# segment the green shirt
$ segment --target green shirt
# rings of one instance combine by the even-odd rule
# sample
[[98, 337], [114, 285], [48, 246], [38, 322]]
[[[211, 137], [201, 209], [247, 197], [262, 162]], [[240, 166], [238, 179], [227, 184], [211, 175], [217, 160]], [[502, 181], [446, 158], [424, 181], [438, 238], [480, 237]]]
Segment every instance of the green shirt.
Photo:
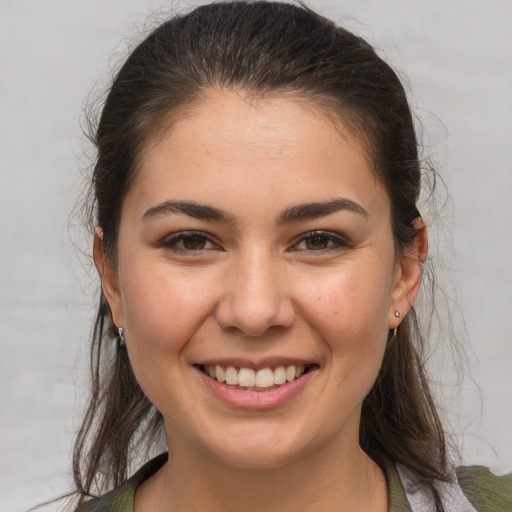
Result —
[[[512, 473], [502, 476], [496, 476], [488, 469], [482, 466], [460, 466], [455, 471], [457, 483], [449, 484], [441, 483], [437, 486], [440, 492], [446, 512], [512, 512]], [[167, 460], [167, 454], [162, 454], [142, 467], [137, 473], [118, 488], [100, 497], [92, 499], [79, 507], [76, 512], [133, 512], [134, 496], [138, 486], [158, 471]], [[388, 484], [389, 496], [389, 512], [431, 512], [432, 508], [432, 502], [427, 491], [414, 485], [411, 477], [407, 470], [388, 464], [385, 469]]]

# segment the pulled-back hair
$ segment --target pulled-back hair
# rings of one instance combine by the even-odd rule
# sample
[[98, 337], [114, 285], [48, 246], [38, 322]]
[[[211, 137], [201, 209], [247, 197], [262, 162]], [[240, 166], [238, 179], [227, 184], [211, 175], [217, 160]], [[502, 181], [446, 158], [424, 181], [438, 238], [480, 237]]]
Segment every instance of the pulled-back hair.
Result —
[[[390, 197], [392, 226], [397, 257], [404, 257], [417, 232], [412, 223], [419, 215], [416, 205], [420, 194], [421, 171], [414, 125], [404, 88], [397, 76], [366, 41], [302, 6], [276, 2], [236, 2], [208, 4], [166, 21], [150, 34], [130, 55], [115, 77], [92, 138], [98, 151], [92, 179], [93, 197], [93, 223], [101, 229], [107, 258], [115, 265], [118, 231], [123, 201], [137, 171], [139, 154], [155, 135], [166, 129], [190, 107], [198, 104], [212, 88], [237, 91], [250, 97], [264, 97], [268, 95], [290, 95], [303, 98], [328, 115], [343, 122], [364, 144], [372, 159], [374, 171]], [[382, 465], [389, 461], [402, 464], [424, 481], [448, 480], [447, 450], [443, 429], [431, 394], [425, 368], [425, 346], [413, 308], [400, 325], [396, 336], [389, 335], [382, 366], [374, 386], [362, 404], [360, 444], [370, 457]], [[147, 399], [134, 377], [126, 349], [115, 344], [116, 333], [105, 297], [102, 292], [92, 338], [92, 394], [74, 450], [74, 476], [80, 500], [123, 482], [127, 477], [134, 451], [155, 442], [163, 428], [161, 415]]]

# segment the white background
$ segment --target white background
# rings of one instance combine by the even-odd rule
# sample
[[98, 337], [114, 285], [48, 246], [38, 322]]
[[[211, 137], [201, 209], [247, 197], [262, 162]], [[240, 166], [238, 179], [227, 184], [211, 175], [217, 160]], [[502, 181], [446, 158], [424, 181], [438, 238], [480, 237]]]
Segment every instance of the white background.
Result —
[[[115, 66], [125, 54], [126, 42], [138, 37], [149, 14], [171, 7], [167, 3], [145, 0], [0, 0], [0, 512], [17, 512], [70, 490], [70, 450], [83, 401], [88, 334], [96, 285], [93, 273], [82, 265], [68, 235], [69, 217], [82, 182], [81, 172], [88, 163], [79, 124], [83, 106], [91, 89], [96, 97]], [[385, 58], [410, 80], [412, 102], [423, 123], [428, 149], [450, 189], [453, 205], [442, 210], [440, 250], [457, 294], [447, 283], [456, 328], [468, 353], [469, 365], [463, 385], [457, 388], [453, 368], [444, 364], [448, 350], [441, 347], [433, 361], [442, 382], [448, 417], [467, 461], [512, 468], [512, 343], [510, 327], [512, 300], [512, 173], [509, 155], [512, 143], [512, 2], [506, 0], [354, 1], [309, 2], [318, 11], [332, 16], [374, 43]], [[468, 334], [463, 333], [461, 310], [464, 315]]]

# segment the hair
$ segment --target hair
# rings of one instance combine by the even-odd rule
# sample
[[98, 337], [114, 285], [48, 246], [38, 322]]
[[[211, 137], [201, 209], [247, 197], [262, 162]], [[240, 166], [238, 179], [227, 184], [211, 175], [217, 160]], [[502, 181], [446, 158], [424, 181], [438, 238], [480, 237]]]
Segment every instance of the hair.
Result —
[[[252, 97], [265, 97], [269, 95], [296, 96], [306, 99], [323, 112], [347, 125], [364, 143], [372, 159], [374, 171], [390, 197], [393, 236], [398, 257], [405, 257], [418, 232], [412, 223], [419, 215], [417, 208], [422, 172], [413, 120], [405, 91], [397, 75], [366, 41], [302, 5], [260, 1], [254, 2], [235, 1], [205, 5], [164, 22], [136, 47], [114, 78], [92, 138], [97, 152], [92, 178], [92, 202], [89, 206], [93, 224], [101, 229], [107, 259], [116, 264], [116, 244], [123, 201], [137, 171], [140, 152], [159, 133], [214, 89], [233, 91]], [[413, 308], [400, 325], [396, 337], [390, 333], [382, 365], [375, 384], [362, 404], [360, 445], [372, 459], [383, 466], [387, 461], [401, 464], [433, 489], [435, 503], [439, 501], [433, 482], [450, 480], [445, 434], [430, 389], [425, 366], [426, 350], [416, 314]], [[127, 477], [131, 459], [140, 447], [150, 447], [162, 433], [162, 418], [138, 385], [131, 368], [126, 349], [119, 345], [112, 354], [116, 333], [105, 297], [102, 292], [92, 335], [91, 360], [92, 379], [90, 399], [74, 450], [74, 476], [80, 502], [97, 492], [121, 484]]]

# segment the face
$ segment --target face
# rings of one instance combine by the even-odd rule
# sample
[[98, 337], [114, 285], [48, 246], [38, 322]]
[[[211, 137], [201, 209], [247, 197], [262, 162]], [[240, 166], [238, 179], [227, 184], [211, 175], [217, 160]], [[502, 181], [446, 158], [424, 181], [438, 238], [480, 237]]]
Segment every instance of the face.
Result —
[[213, 94], [143, 152], [136, 177], [123, 203], [118, 242], [118, 259], [115, 266], [106, 261], [99, 243], [95, 258], [116, 325], [123, 327], [131, 363], [141, 387], [164, 417], [167, 437], [174, 454], [220, 461], [238, 467], [278, 466], [317, 453], [346, 453], [357, 450], [361, 403], [372, 386], [379, 371], [389, 330], [396, 326], [395, 310], [405, 316], [415, 296], [419, 276], [417, 266], [396, 258], [391, 229], [389, 198], [372, 171], [371, 163], [361, 143], [346, 130], [291, 98], [249, 101], [227, 92]]

